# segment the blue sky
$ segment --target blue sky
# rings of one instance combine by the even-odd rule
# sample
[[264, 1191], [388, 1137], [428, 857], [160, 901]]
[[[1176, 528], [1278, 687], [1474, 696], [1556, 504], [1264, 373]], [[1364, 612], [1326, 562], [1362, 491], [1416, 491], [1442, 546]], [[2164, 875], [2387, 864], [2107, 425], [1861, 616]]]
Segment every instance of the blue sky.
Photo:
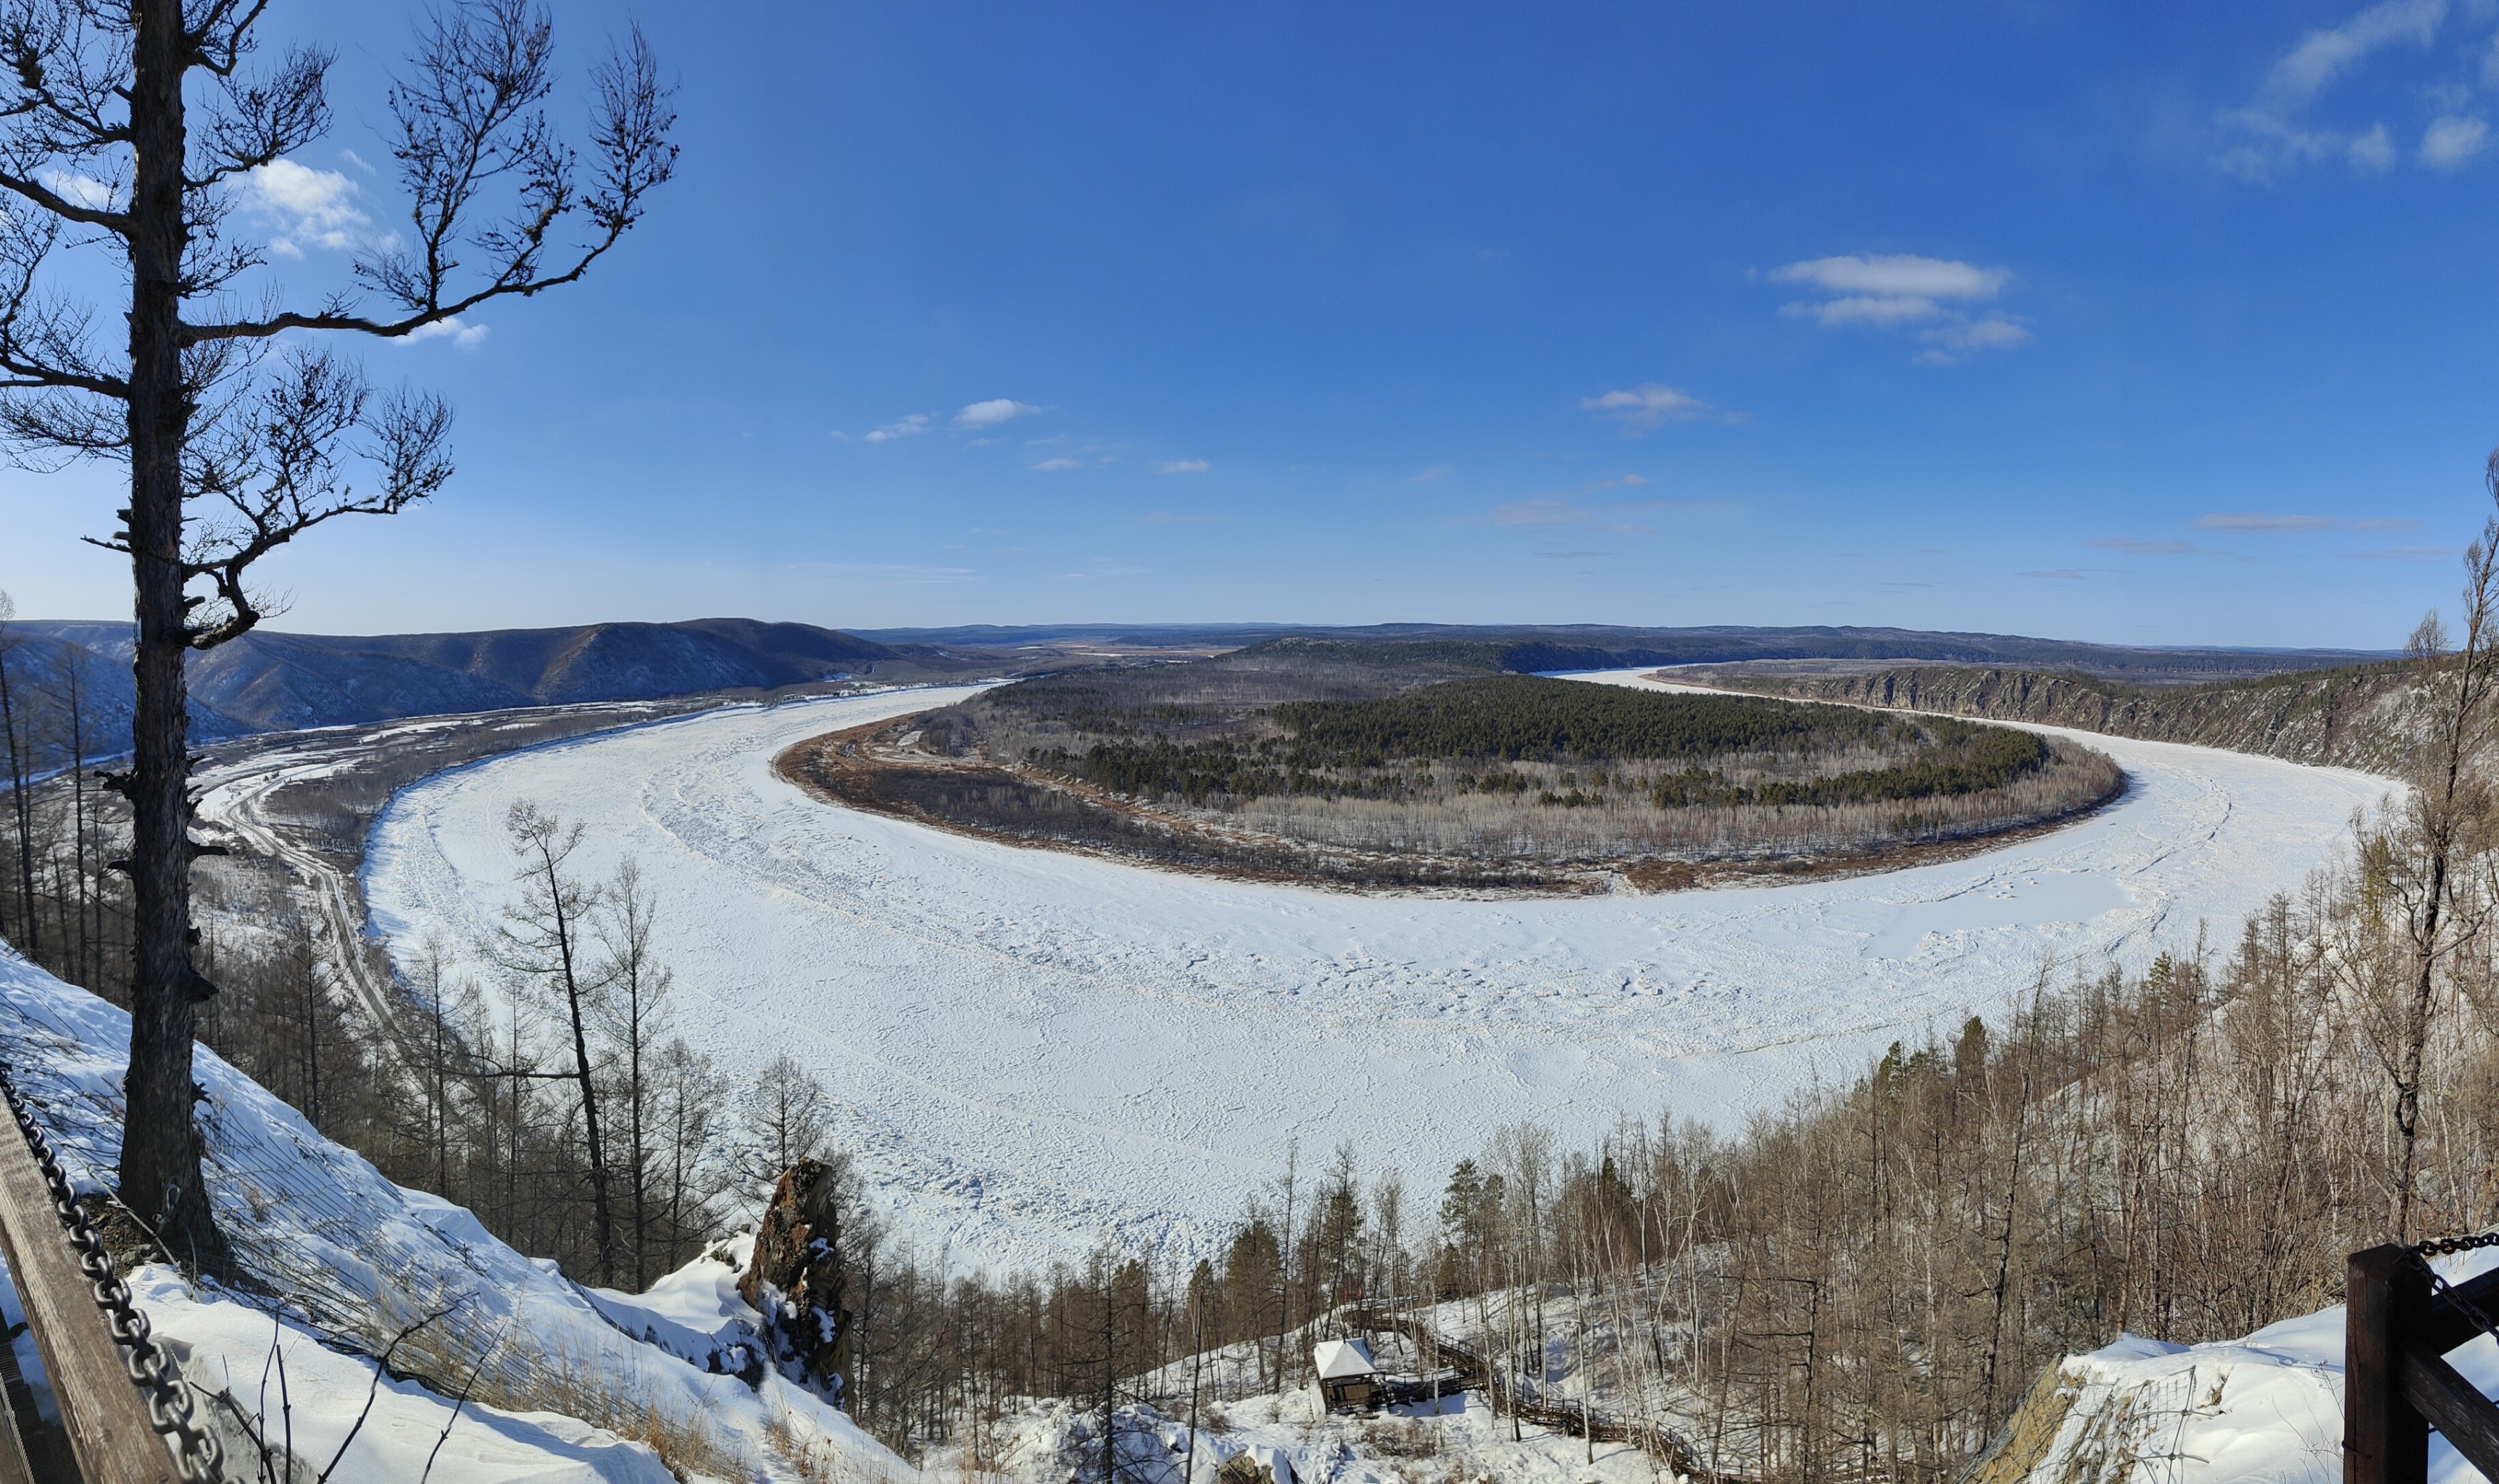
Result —
[[[738, 613], [846, 626], [1085, 621], [1875, 623], [2141, 642], [2389, 646], [2455, 586], [2455, 556], [2488, 511], [2480, 468], [2499, 430], [2499, 16], [2492, 0], [2392, 0], [2379, 5], [1126, 6], [651, 4], [634, 8], [680, 86], [682, 167], [642, 228], [583, 286], [484, 314], [465, 335], [363, 352], [371, 370], [444, 392], [459, 405], [459, 478], [423, 511], [322, 532], [268, 568], [295, 629], [359, 632]], [[288, 283], [317, 289], [400, 212], [373, 125], [407, 11], [295, 4], [280, 18], [341, 47], [336, 134], [250, 202]], [[0, 583], [29, 615], [126, 612], [115, 565], [74, 540], [109, 523], [109, 473], [0, 474]], [[621, 5], [554, 7], [574, 78], [628, 14]]]

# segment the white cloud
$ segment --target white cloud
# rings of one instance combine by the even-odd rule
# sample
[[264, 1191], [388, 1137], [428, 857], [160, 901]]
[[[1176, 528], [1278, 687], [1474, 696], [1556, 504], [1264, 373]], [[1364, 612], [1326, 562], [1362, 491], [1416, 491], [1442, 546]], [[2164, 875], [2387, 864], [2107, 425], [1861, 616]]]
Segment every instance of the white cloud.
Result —
[[2428, 47], [2448, 13], [2447, 0], [2381, 0], [2338, 26], [2309, 31], [2269, 72], [2262, 94], [2267, 101], [2294, 105], [2309, 103], [2346, 71], [2379, 49], [2405, 43]]
[[2418, 154], [2419, 163], [2433, 168], [2453, 169], [2466, 163], [2480, 153], [2487, 143], [2488, 124], [2478, 116], [2449, 114], [2436, 119], [2426, 128]]
[[1773, 270], [1769, 275], [1772, 282], [1808, 284], [1834, 294], [1938, 300], [1983, 300], [1995, 298], [2011, 278], [2009, 271], [1999, 268], [1982, 268], [1965, 262], [1901, 254], [1866, 256], [1846, 255], [1801, 261]]
[[[2379, 173], [2392, 166], [2395, 151], [2383, 122], [2360, 131], [2312, 125], [2301, 117], [2338, 80], [2378, 52], [2399, 46], [2430, 48], [2449, 14], [2448, 0], [2380, 0], [2338, 25], [2307, 31], [2272, 67], [2249, 104], [2222, 113], [2220, 123], [2238, 137], [2213, 157], [2218, 168], [2261, 182], [2301, 166], [2338, 159], [2362, 172]], [[2456, 161], [2433, 158], [2425, 139], [2422, 163], [2445, 166]], [[2484, 69], [2499, 64], [2497, 56]]]
[[1780, 312], [1793, 316], [1814, 318], [1828, 328], [1859, 323], [1888, 326], [1935, 317], [1942, 308], [1933, 299], [1912, 295], [1889, 296], [1854, 295], [1819, 303], [1798, 302], [1783, 306]]
[[1441, 479], [1455, 471], [1455, 466], [1443, 464], [1429, 467], [1419, 470], [1410, 477], [1410, 482], [1420, 483], [1433, 482]]
[[1038, 471], [1064, 471], [1080, 469], [1084, 467], [1082, 461], [1075, 458], [1062, 456], [1042, 460], [1029, 466], [1031, 469]]
[[96, 210], [111, 210], [118, 208], [118, 194], [114, 186], [88, 177], [56, 170], [48, 170], [42, 175], [45, 185], [58, 196], [76, 205]]
[[479, 324], [468, 324], [455, 317], [426, 325], [404, 338], [411, 342], [448, 338], [460, 350], [475, 350], [489, 335], [489, 327]]
[[864, 436], [864, 441], [871, 443], [884, 443], [919, 435], [927, 432], [934, 414], [925, 413], [914, 413], [894, 422], [880, 426]]
[[2126, 537], [2113, 537], [2085, 541], [2086, 546], [2136, 555], [2172, 554], [2191, 554], [2200, 550], [2191, 543], [2181, 540], [2158, 540]]
[[1156, 525], [1204, 523], [1216, 520], [1217, 516], [1210, 512], [1187, 512], [1154, 511], [1141, 517], [1143, 523]]
[[1583, 410], [1598, 412], [1612, 418], [1634, 435], [1645, 433], [1670, 422], [1741, 421], [1741, 414], [1724, 413], [1705, 402], [1662, 384], [1646, 383], [1631, 390], [1614, 390], [1596, 397], [1582, 398], [1579, 404]]
[[1039, 413], [1044, 408], [1004, 398], [999, 398], [968, 403], [954, 417], [954, 425], [959, 429], [982, 429], [997, 427], [1020, 417]]
[[1182, 474], [1207, 472], [1211, 468], [1210, 462], [1204, 459], [1191, 458], [1166, 461], [1158, 465], [1158, 471], [1164, 474]]
[[1917, 359], [1927, 364], [1945, 365], [1981, 351], [2018, 348], [2033, 339], [2027, 327], [2000, 315], [1992, 315], [1983, 319], [1935, 327], [1922, 332], [1921, 337], [1931, 347]]
[[1769, 273], [1769, 281], [1817, 287], [1832, 297], [1793, 302], [1780, 306], [1782, 315], [1810, 319], [1826, 328], [1857, 326], [1895, 330], [1925, 324], [1918, 337], [1930, 347], [1916, 358], [1926, 364], [1946, 365], [1975, 351], [2012, 348], [2029, 341], [2031, 334], [2013, 318], [1975, 306], [1997, 298], [2014, 277], [2009, 269], [1917, 255], [1837, 255], [1791, 263]]
[[2379, 122], [2362, 134], [2352, 139], [2347, 147], [2347, 155], [2355, 169], [2370, 173], [2382, 173], [2391, 168], [2395, 160], [2395, 150], [2391, 136], [2385, 124]]
[[2265, 512], [2223, 512], [2201, 515], [2190, 523], [2192, 528], [2204, 531], [2245, 534], [2305, 533], [2336, 530], [2370, 532], [2397, 532], [2415, 530], [2418, 522], [2410, 518], [2347, 518], [2308, 514]]
[[290, 159], [279, 159], [255, 168], [244, 177], [249, 198], [257, 210], [285, 224], [269, 245], [282, 256], [300, 256], [306, 245], [338, 251], [365, 242], [370, 219], [355, 204], [360, 193], [357, 184], [342, 173], [308, 167]]

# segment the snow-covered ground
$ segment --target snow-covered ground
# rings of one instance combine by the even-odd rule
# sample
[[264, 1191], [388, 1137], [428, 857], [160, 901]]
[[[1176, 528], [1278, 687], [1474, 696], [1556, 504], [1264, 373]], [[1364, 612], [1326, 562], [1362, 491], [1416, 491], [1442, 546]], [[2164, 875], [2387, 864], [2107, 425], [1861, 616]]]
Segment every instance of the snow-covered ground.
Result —
[[[205, 1048], [197, 1053], [209, 1194], [253, 1294], [187, 1282], [170, 1266], [141, 1266], [130, 1278], [134, 1296], [222, 1433], [236, 1478], [257, 1476], [246, 1421], [275, 1453], [275, 1475], [388, 1484], [661, 1484], [696, 1479], [782, 1484], [901, 1479], [911, 1470], [827, 1403], [766, 1371], [756, 1386], [705, 1367], [713, 1346], [750, 1338], [761, 1318], [719, 1279], [730, 1269], [704, 1258], [637, 1298], [586, 1290], [496, 1241], [467, 1210], [385, 1180], [367, 1161], [326, 1140], [291, 1109]], [[0, 1060], [56, 1147], [65, 1173], [83, 1193], [110, 1190], [118, 1144], [129, 1018], [121, 1011], [51, 978], [0, 945]], [[393, 1369], [435, 1378], [432, 1386], [379, 1377], [371, 1359], [398, 1340]]]
[[1299, 1139], [1308, 1157], [1347, 1140], [1432, 1189], [1499, 1124], [1536, 1119], [1575, 1140], [1669, 1110], [1724, 1123], [1821, 1080], [1849, 1080], [1887, 1043], [1993, 1010], [2029, 986], [2045, 960], [2088, 966], [2191, 947], [2208, 922], [2223, 945], [2269, 893], [2296, 888], [2391, 786], [2380, 778], [2206, 749], [2083, 734], [2130, 773], [2127, 796], [2081, 823], [1954, 862], [1861, 878], [1673, 894], [1501, 900], [1372, 896], [1215, 879], [976, 840], [815, 802], [772, 772], [773, 756], [803, 737], [957, 699], [960, 688], [724, 710], [495, 758], [407, 789], [374, 826], [365, 881], [376, 926], [401, 953], [428, 932], [474, 944], [512, 894], [503, 818], [525, 798], [587, 826], [581, 865], [599, 874], [632, 855], [662, 897], [657, 946], [677, 974], [676, 1012], [686, 1036], [739, 1074], [786, 1049], [821, 1074], [840, 1103], [839, 1136], [904, 1234], [968, 1262], [1024, 1268], [1115, 1241], [1205, 1252]]
[[[2100, 1350], [2068, 1359], [2036, 1389], [2008, 1432], [2008, 1457], [1985, 1475], [2016, 1484], [2089, 1484], [2138, 1479], [2146, 1484], [2332, 1484], [2341, 1479], [2346, 1312], [2337, 1307], [2269, 1326], [2242, 1339], [2188, 1346], [2125, 1336]], [[2486, 1395], [2499, 1394], [2499, 1343], [2483, 1336], [2449, 1354], [2449, 1362]], [[2483, 1484], [2483, 1476], [2435, 1431], [2430, 1437], [2428, 1484]], [[2490, 1253], [2439, 1259], [2440, 1272], [2457, 1282], [2491, 1266]]]

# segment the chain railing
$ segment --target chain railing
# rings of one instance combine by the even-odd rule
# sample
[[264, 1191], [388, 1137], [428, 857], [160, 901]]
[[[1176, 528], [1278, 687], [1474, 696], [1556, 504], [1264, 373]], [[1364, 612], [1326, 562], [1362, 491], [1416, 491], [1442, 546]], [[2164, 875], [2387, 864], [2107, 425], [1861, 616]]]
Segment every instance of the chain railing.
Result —
[[2485, 1334], [2499, 1339], [2491, 1310], [2499, 1307], [2499, 1268], [2461, 1281], [2450, 1280], [2433, 1259], [2499, 1247], [2499, 1231], [2375, 1247], [2351, 1256], [2347, 1288], [2344, 1467], [2346, 1484], [2422, 1484], [2427, 1472], [2429, 1433], [2434, 1430], [2486, 1477], [2499, 1480], [2499, 1407], [2445, 1360], [2448, 1352]]
[[[192, 1396], [178, 1370], [153, 1339], [147, 1316], [137, 1307], [62, 1168], [49, 1138], [32, 1116], [5, 1065], [0, 1063], [0, 1090], [18, 1134], [39, 1174], [51, 1213], [75, 1256], [77, 1273], [120, 1359], [122, 1378], [138, 1389], [149, 1426], [166, 1440], [178, 1477], [191, 1484], [219, 1484], [223, 1480], [221, 1449], [216, 1437], [195, 1417]], [[122, 1468], [111, 1461], [91, 1461], [81, 1451], [81, 1464], [91, 1479], [122, 1476]], [[153, 1438], [122, 1439], [119, 1446], [155, 1446]], [[47, 1346], [48, 1357], [79, 1353], [65, 1346]], [[37, 1304], [25, 1304], [29, 1326], [36, 1321]], [[21, 1299], [33, 1275], [20, 1271]], [[26, 1267], [34, 1266], [34, 1254], [22, 1254]], [[72, 1432], [73, 1447], [81, 1445], [81, 1434]], [[55, 1374], [56, 1388], [68, 1378]]]

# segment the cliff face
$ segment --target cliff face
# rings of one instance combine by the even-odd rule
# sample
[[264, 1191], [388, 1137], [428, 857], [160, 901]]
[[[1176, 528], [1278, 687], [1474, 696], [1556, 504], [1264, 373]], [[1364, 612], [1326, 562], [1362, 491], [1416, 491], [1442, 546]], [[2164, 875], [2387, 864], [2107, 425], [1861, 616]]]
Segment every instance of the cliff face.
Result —
[[2177, 687], [2136, 687], [2077, 674], [1999, 668], [1908, 666], [1853, 674], [1769, 675], [1734, 670], [1680, 671], [1673, 677], [1775, 694], [1992, 720], [2028, 722], [2145, 739], [2219, 747], [2311, 764], [2341, 766], [2393, 776], [2400, 774], [2415, 741], [2414, 688], [2401, 666], [2375, 665]]

